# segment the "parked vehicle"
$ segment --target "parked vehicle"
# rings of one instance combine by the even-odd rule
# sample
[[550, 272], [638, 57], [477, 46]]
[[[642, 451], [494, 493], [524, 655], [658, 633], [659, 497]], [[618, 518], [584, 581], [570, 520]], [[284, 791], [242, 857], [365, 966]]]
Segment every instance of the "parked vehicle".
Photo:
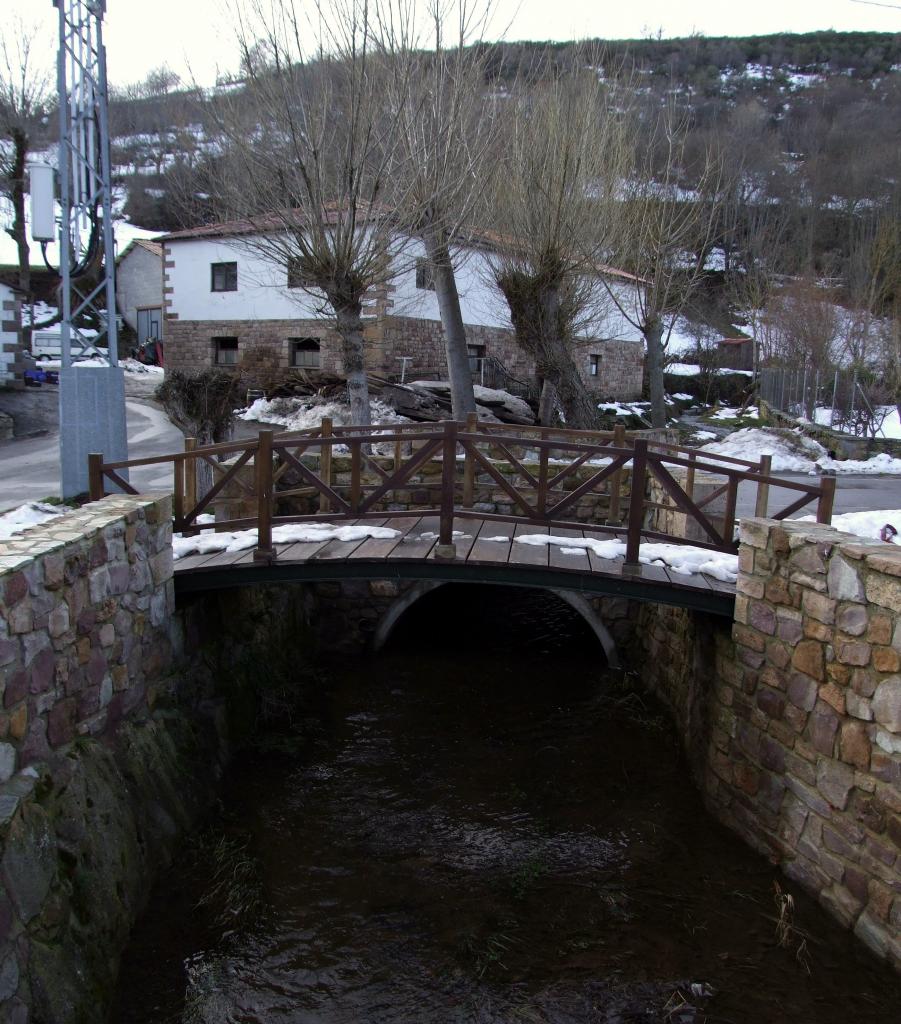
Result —
[[[61, 332], [57, 330], [38, 330], [32, 333], [31, 346], [31, 353], [35, 360], [42, 362], [61, 359], [62, 355]], [[91, 345], [84, 352], [80, 352], [75, 358], [89, 358], [98, 356], [105, 357], [105, 350]]]
[[59, 384], [59, 375], [57, 371], [52, 369], [46, 369], [37, 365], [34, 359], [30, 356], [25, 356], [25, 369], [23, 375], [26, 387], [39, 387], [45, 384]]

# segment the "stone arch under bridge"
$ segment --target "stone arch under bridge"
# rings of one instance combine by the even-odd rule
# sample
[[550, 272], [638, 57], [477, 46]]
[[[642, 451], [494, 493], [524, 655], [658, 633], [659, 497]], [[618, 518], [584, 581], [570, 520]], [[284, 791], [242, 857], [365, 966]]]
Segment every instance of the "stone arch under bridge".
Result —
[[[620, 660], [615, 640], [592, 601], [577, 592], [556, 588], [527, 588], [532, 589], [542, 589], [558, 598], [578, 613], [590, 628], [603, 649], [608, 665], [613, 668], [620, 667]], [[402, 616], [423, 597], [441, 587], [448, 586], [447, 581], [436, 581], [428, 580], [415, 582], [395, 599], [379, 619], [372, 637], [372, 647], [376, 652], [382, 649]]]

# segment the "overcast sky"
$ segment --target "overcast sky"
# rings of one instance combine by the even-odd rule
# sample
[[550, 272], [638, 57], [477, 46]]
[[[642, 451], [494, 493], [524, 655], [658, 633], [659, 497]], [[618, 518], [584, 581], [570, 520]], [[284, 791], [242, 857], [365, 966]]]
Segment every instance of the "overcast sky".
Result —
[[[641, 0], [629, 3], [622, 0], [498, 0], [495, 33], [509, 39], [562, 40], [586, 37], [633, 38], [661, 32], [665, 38], [698, 32], [708, 35], [751, 35], [782, 31], [801, 32], [819, 29], [901, 31], [901, 0], [884, 0], [884, 5], [859, 3], [852, 0], [752, 0], [741, 5], [724, 0]], [[104, 26], [110, 80], [115, 86], [137, 81], [164, 62], [184, 76], [188, 65], [202, 85], [214, 82], [218, 70], [227, 71], [236, 65], [236, 50], [222, 15], [223, 0], [108, 0]], [[28, 21], [40, 20], [47, 39], [47, 57], [52, 59], [56, 49], [56, 13], [50, 0], [0, 0], [4, 15], [10, 11]], [[0, 33], [10, 24], [5, 18]]]

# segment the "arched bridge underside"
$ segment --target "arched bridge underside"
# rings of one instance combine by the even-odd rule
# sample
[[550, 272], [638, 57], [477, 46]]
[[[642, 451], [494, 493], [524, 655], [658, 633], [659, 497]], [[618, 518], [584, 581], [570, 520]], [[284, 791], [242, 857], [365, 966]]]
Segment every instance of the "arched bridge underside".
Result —
[[[304, 542], [276, 545], [276, 558], [270, 562], [255, 560], [253, 550], [192, 555], [175, 562], [175, 584], [178, 595], [253, 585], [351, 580], [395, 579], [449, 583], [478, 583], [531, 587], [583, 593], [587, 596], [617, 596], [634, 600], [678, 606], [733, 618], [735, 597], [735, 586], [701, 574], [683, 575], [659, 565], [642, 564], [631, 569], [620, 559], [602, 559], [589, 550], [551, 545], [514, 543], [515, 534], [548, 532], [533, 526], [508, 527], [506, 538], [498, 537], [500, 523], [485, 524], [488, 532], [479, 538], [481, 522], [458, 519], [455, 524], [465, 538], [456, 544], [456, 556], [450, 560], [439, 559], [435, 534], [428, 529], [411, 530], [415, 541], [383, 540]], [[580, 531], [566, 532], [577, 544]]]

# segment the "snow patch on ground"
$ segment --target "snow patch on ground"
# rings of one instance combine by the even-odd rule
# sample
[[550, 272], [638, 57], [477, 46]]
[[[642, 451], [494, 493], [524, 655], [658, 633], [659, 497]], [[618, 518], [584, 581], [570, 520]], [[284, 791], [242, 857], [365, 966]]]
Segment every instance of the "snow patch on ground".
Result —
[[0, 540], [6, 540], [35, 526], [61, 515], [67, 509], [39, 502], [29, 502], [0, 515]]
[[901, 460], [882, 453], [867, 460], [837, 460], [830, 457], [826, 449], [816, 441], [800, 433], [772, 428], [747, 428], [737, 431], [720, 441], [704, 445], [699, 450], [711, 456], [721, 455], [758, 462], [762, 454], [772, 454], [772, 470], [778, 472], [790, 472], [814, 475], [824, 471], [838, 474], [901, 475]]
[[[680, 575], [705, 574], [726, 582], [736, 582], [738, 570], [738, 556], [688, 545], [642, 542], [639, 551], [639, 561], [644, 564], [660, 564]], [[599, 557], [609, 559], [624, 558], [627, 544], [617, 539], [601, 540], [590, 538], [575, 538], [541, 534], [531, 535], [527, 534], [515, 537], [514, 542], [537, 546], [558, 544], [565, 553], [574, 554], [579, 551], [590, 550]]]
[[[348, 541], [361, 541], [369, 538], [388, 539], [400, 536], [400, 531], [383, 527], [371, 527], [359, 525], [337, 526], [325, 523], [279, 525], [272, 529], [273, 543], [320, 543], [331, 540]], [[179, 559], [191, 554], [203, 554], [221, 551], [232, 553], [253, 548], [257, 543], [257, 529], [240, 531], [212, 533], [202, 533], [193, 537], [173, 536], [173, 558]]]
[[[664, 373], [669, 375], [682, 376], [698, 376], [701, 372], [701, 365], [677, 362], [672, 363], [665, 367]], [[723, 376], [728, 375], [740, 375], [750, 377], [754, 376], [752, 371], [722, 368], [712, 371], [717, 375]]]
[[715, 412], [708, 415], [708, 419], [717, 420], [736, 419], [740, 418], [749, 419], [759, 419], [759, 411], [757, 406], [751, 406], [743, 410], [736, 407], [721, 407]]
[[[833, 516], [831, 526], [840, 531], [852, 534], [858, 537], [874, 540], [885, 540], [890, 543], [901, 544], [901, 508], [891, 510], [874, 510], [846, 513]], [[817, 518], [811, 514], [798, 518], [802, 522], [815, 522]], [[893, 534], [890, 530], [884, 530], [887, 525], [897, 532]]]
[[[349, 404], [345, 402], [327, 400], [313, 396], [300, 398], [257, 399], [247, 408], [238, 413], [238, 418], [247, 421], [258, 421], [282, 426], [291, 431], [305, 430], [319, 427], [323, 418], [330, 417], [335, 426], [351, 425], [353, 421]], [[372, 399], [370, 404], [373, 423], [377, 425], [410, 422], [407, 418], [400, 415], [392, 408], [378, 399]]]
[[[124, 371], [128, 375], [142, 376], [151, 375], [159, 376], [161, 380], [164, 375], [164, 367], [144, 364], [133, 358], [119, 359], [118, 364]], [[72, 363], [75, 368], [94, 367], [104, 367], [109, 364], [104, 359], [96, 357], [92, 358], [80, 359]], [[54, 369], [61, 369], [61, 360], [41, 360], [38, 364], [39, 368]]]
[[[880, 426], [875, 435], [882, 438], [901, 439], [901, 420], [896, 406], [879, 406], [876, 410], [877, 414], [884, 417]], [[818, 406], [814, 411], [814, 422], [819, 425], [832, 427], [832, 407]], [[839, 429], [838, 424], [834, 429]]]

